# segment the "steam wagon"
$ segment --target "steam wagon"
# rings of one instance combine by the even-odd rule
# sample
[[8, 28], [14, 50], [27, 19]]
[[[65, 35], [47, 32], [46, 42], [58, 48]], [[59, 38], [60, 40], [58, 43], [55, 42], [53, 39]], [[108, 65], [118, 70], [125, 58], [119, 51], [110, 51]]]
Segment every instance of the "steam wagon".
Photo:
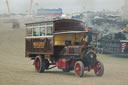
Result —
[[113, 33], [106, 35], [102, 37], [100, 37], [102, 38], [97, 41], [99, 41], [99, 45], [100, 49], [99, 47], [99, 53], [108, 54], [110, 54], [122, 57], [127, 57], [128, 55], [128, 31], [125, 29], [121, 30], [123, 31], [117, 33]]
[[32, 23], [27, 23], [26, 26], [26, 31], [25, 46], [26, 46], [25, 50], [26, 54], [25, 52], [26, 57], [30, 58], [35, 61], [34, 62], [35, 70], [40, 73], [58, 66], [59, 69], [62, 69], [63, 72], [69, 72], [72, 70], [74, 70], [75, 74], [78, 76], [82, 77], [85, 71], [95, 70], [94, 71], [96, 75], [97, 76], [102, 76], [104, 72], [104, 68], [103, 64], [99, 61], [97, 60], [96, 55], [95, 46], [93, 45], [93, 41], [95, 41], [97, 39], [92, 37], [97, 37], [92, 35], [95, 34], [91, 31], [89, 32], [85, 31], [85, 27], [83, 22], [75, 20], [67, 19], [61, 19], [63, 20], [49, 21], [40, 22]]

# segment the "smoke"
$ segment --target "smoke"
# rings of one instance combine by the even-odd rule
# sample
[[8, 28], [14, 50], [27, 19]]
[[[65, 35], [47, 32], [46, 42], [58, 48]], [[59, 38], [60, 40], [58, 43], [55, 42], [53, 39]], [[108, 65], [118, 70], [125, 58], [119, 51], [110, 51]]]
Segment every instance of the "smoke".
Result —
[[93, 11], [95, 8], [95, 4], [96, 6], [95, 1], [96, 0], [79, 0], [81, 6], [83, 11]]
[[[118, 11], [120, 9], [124, 2], [124, 0], [77, 0], [80, 4], [81, 8], [85, 11], [101, 11], [105, 10], [112, 11]], [[128, 3], [128, 0], [126, 0], [127, 1]], [[126, 9], [127, 9], [127, 8], [126, 7]]]
[[[115, 10], [119, 8], [120, 8], [120, 4], [122, 7], [122, 4], [124, 0], [33, 0], [33, 7], [32, 7], [33, 9], [42, 8], [62, 8], [64, 11], [64, 13], [68, 13], [66, 12], [70, 13], [82, 11], [98, 11], [96, 10], [100, 11], [104, 9]], [[29, 10], [30, 6], [30, 0], [8, 0], [10, 8], [11, 13], [23, 13]], [[7, 12], [7, 9], [5, 1], [7, 0], [0, 0], [0, 13], [5, 12], [3, 13]], [[125, 6], [123, 9], [126, 8]], [[128, 1], [128, 0], [125, 0], [127, 1]]]
[[121, 12], [123, 16], [128, 16], [128, 0], [125, 0], [124, 4], [121, 9]]

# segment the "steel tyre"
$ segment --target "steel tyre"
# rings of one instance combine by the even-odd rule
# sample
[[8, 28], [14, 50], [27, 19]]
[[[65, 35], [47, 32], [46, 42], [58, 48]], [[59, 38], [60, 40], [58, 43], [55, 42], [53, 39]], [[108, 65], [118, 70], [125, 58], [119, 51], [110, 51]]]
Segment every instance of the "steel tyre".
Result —
[[41, 56], [37, 56], [35, 59], [34, 66], [35, 64], [35, 70], [40, 73], [44, 72], [45, 70], [45, 60], [43, 60]]
[[96, 76], [103, 76], [104, 72], [104, 66], [102, 62], [98, 61], [97, 61], [94, 68], [94, 73], [95, 71]]
[[82, 77], [84, 74], [84, 65], [82, 61], [76, 61], [74, 68], [75, 74], [80, 77]]

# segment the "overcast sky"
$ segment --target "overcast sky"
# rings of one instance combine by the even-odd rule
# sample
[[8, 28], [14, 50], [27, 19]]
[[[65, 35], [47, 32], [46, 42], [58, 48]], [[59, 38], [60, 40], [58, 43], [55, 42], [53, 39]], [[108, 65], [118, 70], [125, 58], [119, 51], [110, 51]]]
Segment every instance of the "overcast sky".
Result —
[[[109, 10], [115, 10], [120, 9], [123, 4], [124, 4], [124, 0], [33, 0], [34, 4], [33, 2], [33, 9], [40, 8], [62, 8], [64, 13], [80, 12], [81, 11], [91, 10], [100, 11], [104, 9]], [[20, 13], [24, 12], [28, 10], [30, 5], [30, 0], [8, 0], [9, 2], [9, 4], [11, 12], [16, 13]], [[7, 0], [0, 0], [0, 13], [7, 13], [7, 8], [5, 2]], [[37, 3], [39, 4], [36, 4]]]

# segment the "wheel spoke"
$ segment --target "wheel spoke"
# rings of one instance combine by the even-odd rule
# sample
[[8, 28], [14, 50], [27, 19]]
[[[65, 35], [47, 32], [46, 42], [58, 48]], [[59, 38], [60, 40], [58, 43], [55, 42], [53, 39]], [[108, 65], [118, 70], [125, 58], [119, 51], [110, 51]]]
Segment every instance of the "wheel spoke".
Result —
[[38, 71], [39, 73], [40, 65], [40, 61], [38, 57], [35, 62], [35, 67], [36, 71]]
[[94, 69], [95, 74], [98, 76], [102, 76], [104, 72], [104, 68], [102, 63], [98, 61], [95, 66]]
[[77, 63], [76, 66], [75, 70], [78, 75], [80, 75], [81, 68], [79, 63]]
[[74, 68], [75, 72], [76, 75], [82, 77], [84, 73], [84, 67], [83, 62], [79, 61], [78, 60], [75, 64]]

